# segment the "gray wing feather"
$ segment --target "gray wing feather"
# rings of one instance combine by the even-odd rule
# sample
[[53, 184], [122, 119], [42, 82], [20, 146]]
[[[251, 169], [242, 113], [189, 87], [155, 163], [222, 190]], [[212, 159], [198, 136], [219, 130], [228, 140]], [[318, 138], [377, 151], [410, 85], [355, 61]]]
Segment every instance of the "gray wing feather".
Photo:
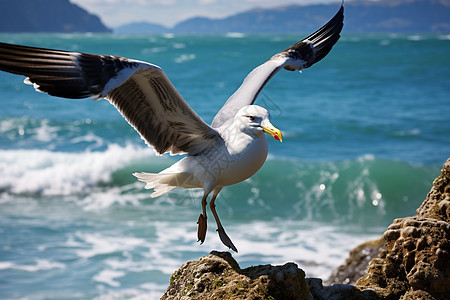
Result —
[[26, 82], [34, 85], [37, 90], [54, 96], [77, 99], [88, 97], [95, 99], [106, 98], [116, 107], [130, 124], [136, 129], [143, 139], [159, 153], [171, 152], [172, 154], [184, 152], [194, 156], [213, 144], [222, 141], [218, 133], [199, 117], [179, 94], [160, 67], [147, 63], [114, 56], [96, 55], [39, 48], [0, 43], [0, 70], [27, 76]]
[[203, 121], [182, 98], [161, 69], [157, 68], [142, 68], [136, 72], [126, 81], [115, 89], [111, 90], [106, 97], [121, 113], [127, 120], [141, 135], [146, 142], [150, 144], [160, 153], [169, 152], [173, 154], [184, 152], [192, 155], [196, 155], [214, 144], [222, 141], [218, 133]]
[[277, 54], [263, 64], [253, 70], [244, 80], [239, 88], [227, 101], [214, 118], [211, 127], [218, 128], [234, 117], [238, 110], [244, 106], [253, 104], [261, 91], [268, 81], [282, 68], [292, 71], [307, 68], [324, 58], [338, 40], [343, 26], [343, 3], [340, 9], [330, 21], [308, 37]]

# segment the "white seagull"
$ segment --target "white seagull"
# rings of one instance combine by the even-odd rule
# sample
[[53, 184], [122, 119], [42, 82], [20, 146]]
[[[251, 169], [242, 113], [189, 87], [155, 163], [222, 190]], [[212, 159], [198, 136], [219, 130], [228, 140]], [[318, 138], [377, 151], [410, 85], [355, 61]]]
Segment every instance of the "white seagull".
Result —
[[146, 143], [161, 154], [168, 152], [172, 154], [185, 153], [185, 157], [159, 173], [133, 173], [139, 180], [146, 183], [145, 188], [154, 190], [150, 197], [157, 197], [176, 187], [203, 189], [202, 212], [199, 217], [197, 234], [199, 242], [204, 243], [207, 229], [206, 213], [207, 197], [212, 192], [210, 208], [217, 224], [219, 236], [224, 245], [238, 252], [221, 224], [215, 208], [215, 200], [222, 188], [245, 180], [257, 172], [265, 162], [268, 152], [268, 146], [264, 132], [281, 141], [283, 137], [280, 131], [271, 124], [267, 110], [254, 104], [258, 95], [267, 82], [282, 68], [293, 71], [309, 67], [324, 58], [338, 40], [343, 26], [343, 4], [336, 15], [324, 26], [309, 36], [277, 54], [248, 74], [242, 84], [219, 111], [209, 126], [192, 109], [177, 91], [159, 66], [145, 62], [116, 56], [98, 55], [47, 49], [0, 43], [0, 70], [27, 76], [25, 82], [33, 85], [36, 90], [55, 96], [75, 99], [91, 97], [95, 100], [104, 98], [114, 105], [124, 117], [135, 129]]

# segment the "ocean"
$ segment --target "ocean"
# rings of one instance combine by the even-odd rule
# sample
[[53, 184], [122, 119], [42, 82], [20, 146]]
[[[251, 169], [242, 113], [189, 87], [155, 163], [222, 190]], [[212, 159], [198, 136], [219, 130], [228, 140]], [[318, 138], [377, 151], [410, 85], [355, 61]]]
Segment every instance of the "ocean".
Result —
[[[233, 255], [242, 268], [253, 265], [295, 262], [311, 277], [327, 278], [333, 269], [344, 262], [349, 250], [363, 242], [380, 236], [393, 219], [413, 215], [424, 199], [445, 160], [450, 156], [450, 35], [432, 35], [418, 34], [353, 35], [345, 34], [325, 59], [301, 73], [282, 70], [269, 82], [256, 103], [270, 110], [272, 123], [284, 133], [283, 143], [269, 138], [269, 159], [258, 173], [244, 182], [223, 189], [216, 202], [223, 225], [239, 251]], [[157, 156], [107, 101], [60, 99], [36, 92], [32, 87], [23, 84], [23, 77], [0, 72], [0, 299], [158, 299], [168, 286], [170, 275], [184, 262], [197, 259], [213, 250], [226, 251], [219, 239], [211, 217], [205, 243], [201, 245], [196, 241], [196, 222], [201, 209], [201, 191], [177, 189], [159, 198], [150, 199], [150, 192], [130, 174], [135, 171], [158, 172], [176, 161], [180, 156]], [[2, 35], [0, 41], [5, 42], [91, 53], [118, 55], [151, 62], [161, 66], [182, 95], [198, 114], [210, 124], [215, 114], [251, 70], [278, 52], [304, 37], [291, 35], [249, 35], [237, 34], [197, 36], [160, 35], [156, 36], [89, 35]]]

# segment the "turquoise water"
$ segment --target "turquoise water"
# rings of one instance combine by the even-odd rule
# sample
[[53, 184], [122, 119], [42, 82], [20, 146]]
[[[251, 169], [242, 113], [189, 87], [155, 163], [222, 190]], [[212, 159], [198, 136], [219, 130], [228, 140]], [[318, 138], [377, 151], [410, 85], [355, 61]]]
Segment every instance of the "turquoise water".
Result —
[[[295, 262], [310, 276], [327, 277], [332, 269], [344, 261], [349, 250], [361, 242], [379, 236], [395, 218], [414, 214], [450, 153], [450, 57], [450, 35], [344, 35], [329, 56], [303, 73], [282, 71], [268, 84], [258, 102], [271, 112], [273, 124], [282, 130], [285, 138], [283, 143], [269, 140], [270, 155], [264, 167], [251, 180], [223, 189], [216, 203], [222, 222], [239, 250], [234, 256], [243, 268], [255, 264]], [[0, 72], [0, 299], [158, 299], [167, 287], [171, 273], [185, 261], [199, 258], [214, 249], [224, 251], [211, 218], [206, 241], [202, 246], [196, 242], [196, 221], [200, 212], [201, 191], [180, 189], [155, 199], [130, 174], [135, 171], [158, 172], [180, 157], [156, 156], [107, 101], [75, 100], [58, 99], [36, 92], [18, 76]], [[172, 36], [0, 35], [0, 41], [68, 50], [124, 56], [156, 63], [161, 66], [190, 105], [209, 122], [251, 69], [299, 39], [295, 36], [250, 36], [233, 34], [221, 36]]]

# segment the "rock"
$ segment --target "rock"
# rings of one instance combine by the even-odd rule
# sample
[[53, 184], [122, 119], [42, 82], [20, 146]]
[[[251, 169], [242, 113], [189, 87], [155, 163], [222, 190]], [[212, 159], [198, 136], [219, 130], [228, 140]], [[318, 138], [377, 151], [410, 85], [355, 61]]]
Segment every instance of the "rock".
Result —
[[416, 216], [397, 219], [390, 225], [384, 235], [386, 243], [386, 250], [382, 251], [379, 258], [374, 258], [370, 263], [368, 272], [356, 282], [356, 286], [362, 289], [372, 288], [383, 299], [447, 299], [450, 292], [450, 238], [449, 207], [448, 202], [450, 198], [450, 158], [445, 164], [442, 170], [442, 174], [435, 180], [432, 188], [424, 202], [417, 211]]
[[280, 299], [312, 299], [305, 280], [305, 273], [293, 263], [288, 263], [282, 266], [274, 266], [268, 265], [252, 267], [241, 269], [229, 252], [222, 252], [212, 251], [210, 255], [202, 257], [197, 261], [191, 261], [184, 264], [171, 276], [169, 287], [161, 299]]
[[427, 197], [420, 207], [417, 210], [417, 215], [422, 217], [445, 221], [448, 222], [450, 221], [450, 159], [448, 159], [443, 168], [442, 173], [439, 177], [434, 180], [432, 190], [428, 193]]
[[321, 279], [317, 278], [306, 278], [309, 290], [312, 295], [314, 300], [377, 300], [381, 299], [374, 291], [369, 289], [361, 290], [356, 287], [352, 285], [342, 284], [336, 284], [329, 286], [323, 286]]
[[334, 270], [326, 282], [327, 285], [334, 284], [355, 284], [357, 280], [361, 277], [366, 274], [370, 262], [373, 258], [378, 257], [381, 252], [385, 249], [385, 242], [384, 238], [380, 238], [380, 239], [372, 241], [366, 242], [358, 246], [350, 252], [349, 256], [346, 260], [345, 264], [341, 266]]
[[372, 288], [381, 296], [387, 299], [397, 299], [409, 291], [425, 291], [437, 299], [445, 299], [450, 291], [450, 241], [450, 223], [416, 216], [406, 218], [396, 219], [384, 234], [387, 248], [378, 258], [373, 259], [369, 267], [368, 273], [357, 281], [356, 286], [363, 288]]
[[409, 300], [413, 299], [420, 300], [433, 300], [437, 299], [433, 297], [428, 293], [424, 291], [420, 290], [416, 291], [410, 291], [406, 292], [403, 296], [400, 297], [400, 300]]
[[169, 287], [161, 298], [162, 300], [187, 299], [262, 299], [323, 300], [376, 300], [380, 299], [373, 291], [369, 290], [362, 291], [354, 286], [342, 284], [330, 286], [322, 286], [322, 279], [312, 278], [305, 279], [305, 274], [303, 270], [299, 269], [295, 263], [288, 263], [282, 266], [262, 265], [241, 269], [229, 252], [222, 252], [212, 251], [210, 255], [202, 257], [197, 261], [191, 261], [184, 264], [172, 274]]

